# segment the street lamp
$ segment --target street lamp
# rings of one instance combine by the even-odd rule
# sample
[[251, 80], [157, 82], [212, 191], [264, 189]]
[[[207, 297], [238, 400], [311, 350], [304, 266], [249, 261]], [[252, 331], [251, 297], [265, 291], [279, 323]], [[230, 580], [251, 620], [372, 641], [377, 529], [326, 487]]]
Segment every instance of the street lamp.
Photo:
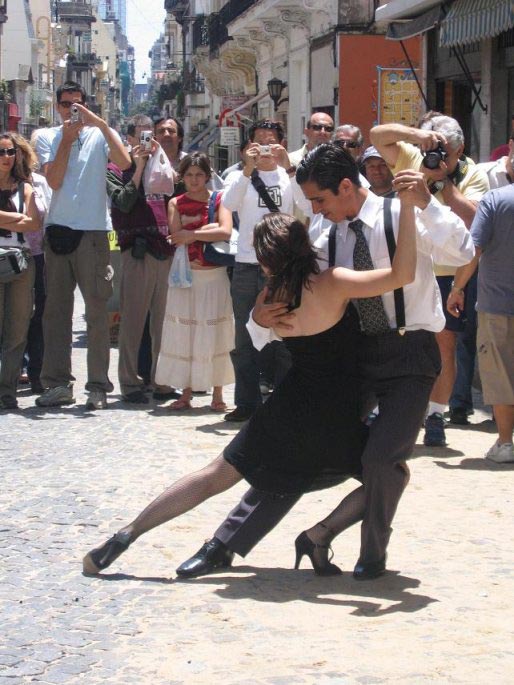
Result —
[[290, 99], [288, 97], [280, 99], [283, 89], [287, 87], [287, 83], [284, 82], [277, 78], [273, 78], [267, 82], [268, 93], [274, 104], [274, 111], [277, 112], [280, 105], [284, 102], [288, 101]]

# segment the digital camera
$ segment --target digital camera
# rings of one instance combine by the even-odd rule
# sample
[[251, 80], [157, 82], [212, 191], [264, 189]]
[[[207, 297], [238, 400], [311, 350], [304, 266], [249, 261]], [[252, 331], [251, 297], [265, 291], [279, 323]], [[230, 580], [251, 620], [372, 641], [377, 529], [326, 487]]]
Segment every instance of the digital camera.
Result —
[[439, 168], [440, 162], [445, 160], [448, 155], [440, 143], [435, 149], [425, 152], [422, 164], [427, 168], [433, 170]]
[[82, 120], [80, 112], [77, 106], [76, 105], [72, 105], [70, 111], [70, 122], [73, 123], [80, 123]]
[[153, 133], [151, 130], [142, 130], [140, 136], [140, 146], [143, 151], [151, 151], [152, 147], [152, 143]]
[[271, 146], [269, 145], [260, 145], [260, 149], [259, 152], [260, 156], [270, 156], [272, 155]]

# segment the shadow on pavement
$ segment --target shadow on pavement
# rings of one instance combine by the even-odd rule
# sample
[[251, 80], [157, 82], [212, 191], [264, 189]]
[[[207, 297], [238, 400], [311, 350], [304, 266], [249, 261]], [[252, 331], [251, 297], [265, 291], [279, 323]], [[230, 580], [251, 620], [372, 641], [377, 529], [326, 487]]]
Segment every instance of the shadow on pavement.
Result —
[[488, 433], [493, 433], [497, 432], [496, 423], [491, 419], [487, 419], [478, 423], [471, 423], [467, 425], [461, 425], [449, 423], [446, 427], [448, 429], [462, 431], [472, 431], [470, 432], [478, 431]]
[[514, 463], [497, 464], [484, 458], [467, 458], [462, 460], [459, 464], [449, 464], [445, 462], [437, 461], [433, 462], [438, 466], [445, 469], [459, 469], [481, 471], [514, 471]]
[[464, 452], [447, 447], [429, 447], [422, 445], [416, 445], [414, 449], [413, 453], [410, 459], [413, 459], [423, 457], [432, 457], [436, 456], [448, 458], [453, 457], [457, 457], [464, 456]]
[[[420, 580], [401, 575], [398, 571], [389, 571], [382, 577], [371, 582], [363, 582], [355, 581], [350, 572], [328, 578], [320, 578], [314, 575], [312, 570], [302, 570], [293, 572], [289, 569], [277, 568], [258, 568], [247, 566], [240, 566], [229, 569], [222, 569], [216, 574], [193, 579], [150, 577], [119, 573], [109, 574], [97, 574], [94, 578], [105, 581], [127, 581], [150, 582], [162, 584], [196, 584], [225, 587], [213, 588], [216, 594], [222, 598], [230, 600], [248, 599], [259, 602], [274, 603], [285, 603], [299, 600], [320, 605], [354, 607], [353, 615], [375, 617], [399, 612], [410, 613], [422, 610], [438, 599], [426, 595], [414, 594], [408, 590], [419, 587]], [[389, 606], [382, 606], [384, 600]]]

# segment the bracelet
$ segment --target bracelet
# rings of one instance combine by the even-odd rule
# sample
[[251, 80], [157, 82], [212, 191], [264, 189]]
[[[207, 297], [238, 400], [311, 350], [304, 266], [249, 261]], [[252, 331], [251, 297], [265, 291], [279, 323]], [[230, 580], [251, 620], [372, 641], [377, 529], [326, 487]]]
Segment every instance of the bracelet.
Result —
[[296, 165], [292, 165], [286, 169], [285, 170], [286, 174], [290, 175], [296, 172], [297, 168]]
[[457, 286], [456, 286], [454, 281], [452, 281], [451, 285], [451, 289], [454, 290], [458, 291], [460, 294], [464, 294], [464, 289]]

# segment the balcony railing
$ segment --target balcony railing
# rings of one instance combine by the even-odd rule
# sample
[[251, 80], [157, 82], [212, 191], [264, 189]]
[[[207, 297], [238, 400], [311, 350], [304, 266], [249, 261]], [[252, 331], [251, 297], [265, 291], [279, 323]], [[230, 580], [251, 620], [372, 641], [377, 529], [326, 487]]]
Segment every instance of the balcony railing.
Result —
[[95, 20], [93, 14], [91, 3], [84, 0], [83, 2], [76, 1], [68, 2], [56, 2], [56, 8], [59, 19], [67, 20], [69, 21], [83, 19], [93, 21]]
[[259, 0], [229, 0], [222, 8], [220, 11], [220, 15], [223, 22], [227, 24], [233, 21], [251, 7], [258, 4]]
[[193, 44], [193, 51], [200, 47], [209, 45], [209, 23], [207, 17], [203, 15], [201, 15], [194, 21], [193, 26], [192, 36]]

